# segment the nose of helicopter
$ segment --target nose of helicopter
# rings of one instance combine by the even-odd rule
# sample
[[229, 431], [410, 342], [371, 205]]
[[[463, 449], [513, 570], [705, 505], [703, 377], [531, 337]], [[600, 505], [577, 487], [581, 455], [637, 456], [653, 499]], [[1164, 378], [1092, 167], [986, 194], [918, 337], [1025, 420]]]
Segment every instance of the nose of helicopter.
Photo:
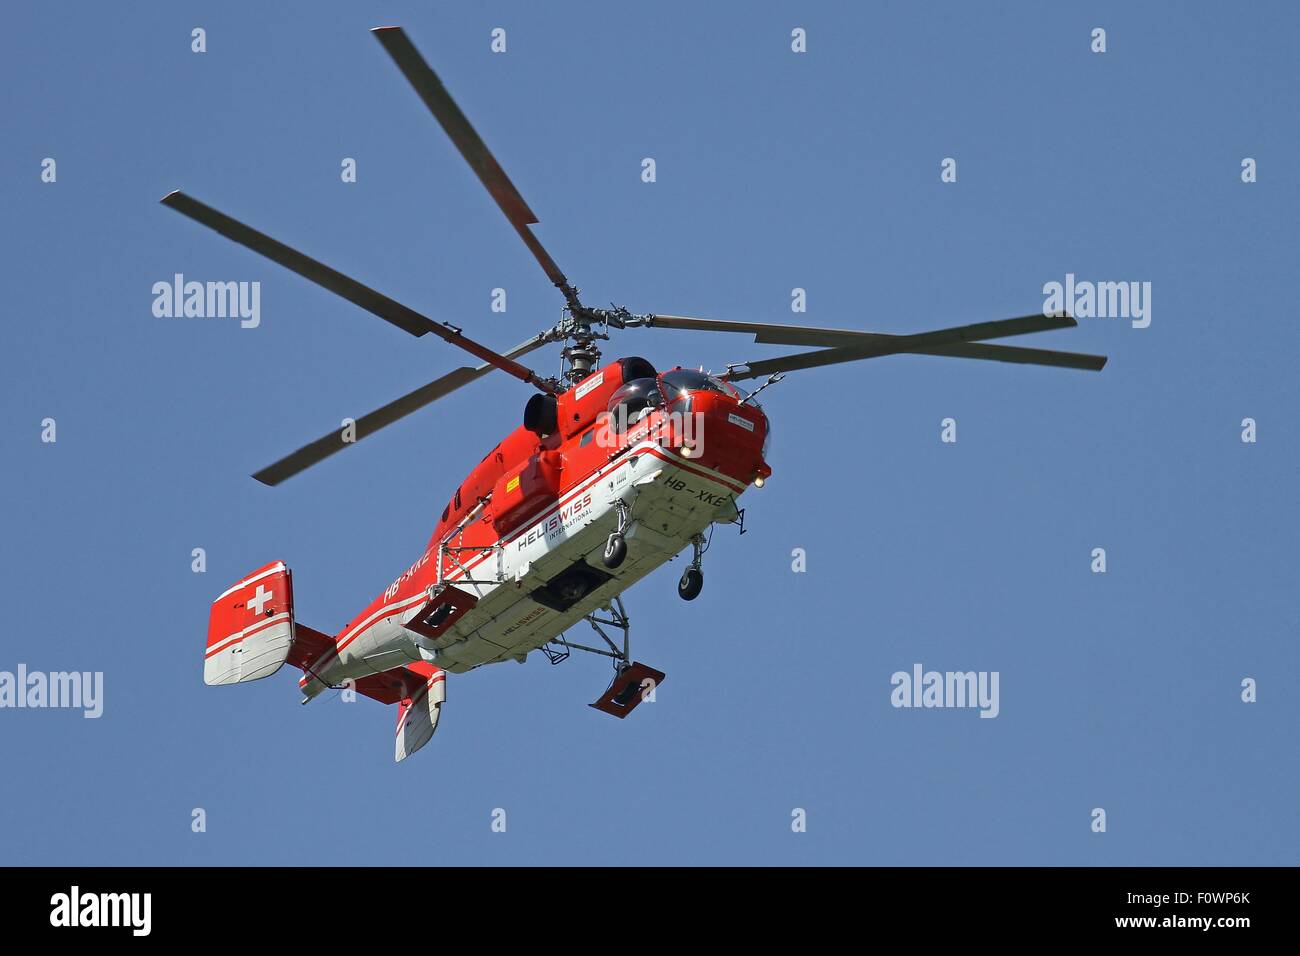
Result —
[[764, 412], [754, 404], [743, 404], [736, 397], [716, 391], [692, 391], [688, 414], [683, 416], [679, 450], [684, 457], [702, 466], [719, 472], [745, 484], [754, 484], [760, 488], [772, 472], [765, 459], [771, 427]]

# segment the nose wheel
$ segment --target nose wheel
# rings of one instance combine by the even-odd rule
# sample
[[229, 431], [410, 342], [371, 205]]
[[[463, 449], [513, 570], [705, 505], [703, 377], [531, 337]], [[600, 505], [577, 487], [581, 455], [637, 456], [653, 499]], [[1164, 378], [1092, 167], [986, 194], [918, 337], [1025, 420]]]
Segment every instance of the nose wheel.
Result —
[[703, 554], [707, 547], [703, 536], [698, 534], [692, 538], [693, 554], [691, 563], [684, 571], [678, 583], [678, 594], [683, 600], [692, 601], [701, 593], [704, 584], [704, 580], [701, 567]]

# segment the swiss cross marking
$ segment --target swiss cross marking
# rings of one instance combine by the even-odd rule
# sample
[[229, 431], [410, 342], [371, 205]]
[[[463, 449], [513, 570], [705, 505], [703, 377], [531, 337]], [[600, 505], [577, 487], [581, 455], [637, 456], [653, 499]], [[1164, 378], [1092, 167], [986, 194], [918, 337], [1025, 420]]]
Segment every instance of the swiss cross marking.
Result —
[[263, 585], [259, 583], [255, 595], [247, 602], [247, 606], [260, 616], [263, 610], [263, 606], [272, 598], [272, 593], [265, 590]]

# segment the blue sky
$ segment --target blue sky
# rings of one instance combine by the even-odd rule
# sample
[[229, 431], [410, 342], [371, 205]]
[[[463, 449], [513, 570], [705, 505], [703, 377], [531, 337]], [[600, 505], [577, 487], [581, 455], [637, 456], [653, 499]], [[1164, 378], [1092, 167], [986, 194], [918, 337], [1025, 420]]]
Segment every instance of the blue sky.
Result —
[[[5, 616], [0, 669], [104, 671], [104, 712], [0, 710], [2, 864], [467, 863], [1297, 864], [1295, 522], [1297, 331], [1289, 310], [1297, 237], [1295, 6], [1168, 4], [471, 4], [25, 4], [0, 35], [4, 112], [2, 253], [7, 278], [0, 364]], [[594, 657], [551, 667], [539, 656], [453, 678], [438, 736], [413, 760], [392, 764], [392, 708], [325, 698], [301, 708], [290, 671], [245, 687], [205, 688], [200, 677], [209, 603], [244, 573], [278, 558], [293, 567], [299, 620], [333, 633], [418, 556], [451, 488], [519, 418], [528, 389], [495, 374], [274, 490], [247, 477], [302, 442], [466, 362], [439, 342], [413, 338], [157, 204], [177, 187], [483, 341], [505, 348], [557, 319], [560, 299], [367, 28], [404, 24], [541, 219], [537, 233], [590, 302], [670, 313], [906, 333], [1036, 311], [1046, 281], [1151, 281], [1151, 327], [1106, 318], [1018, 343], [1111, 355], [1101, 375], [911, 355], [794, 374], [764, 395], [774, 423], [773, 480], [745, 497], [749, 533], [719, 528], [705, 563], [705, 594], [690, 606], [674, 597], [678, 561], [627, 593], [636, 657], [668, 673], [657, 700], [621, 723], [589, 710], [609, 673]], [[153, 317], [151, 287], [179, 271], [191, 279], [261, 281], [262, 326]], [[890, 707], [890, 676], [918, 662], [931, 669], [999, 671], [1000, 715]], [[780, 352], [736, 335], [628, 331], [605, 352], [710, 368]], [[791, 28], [808, 30], [808, 53], [790, 52]], [[939, 182], [942, 158], [958, 160], [958, 182]], [[508, 312], [489, 311], [492, 288], [508, 289]], [[793, 287], [807, 289], [808, 313], [791, 315]], [[358, 182], [340, 182], [342, 157], [358, 160]], [[939, 442], [944, 417], [958, 420], [957, 444]], [[1241, 183], [1242, 158], [1258, 160], [1258, 183]], [[492, 28], [507, 30], [507, 53], [489, 52]], [[1240, 701], [1242, 678], [1258, 681], [1258, 703]], [[190, 52], [193, 27], [207, 29], [207, 53]], [[42, 158], [56, 158], [57, 183], [40, 182]], [[658, 182], [640, 181], [642, 158], [656, 158]], [[1242, 418], [1258, 421], [1258, 442], [1241, 442]], [[1107, 53], [1088, 49], [1096, 26], [1107, 29]], [[1095, 547], [1107, 549], [1107, 573], [1089, 571]], [[207, 550], [207, 573], [190, 571], [194, 547]], [[792, 809], [807, 810], [807, 833], [791, 832]], [[45, 417], [57, 420], [57, 443], [40, 442]], [[207, 833], [191, 833], [192, 809], [206, 810]], [[493, 809], [507, 811], [507, 832], [490, 832]], [[551, 350], [532, 357], [549, 374], [559, 362]]]

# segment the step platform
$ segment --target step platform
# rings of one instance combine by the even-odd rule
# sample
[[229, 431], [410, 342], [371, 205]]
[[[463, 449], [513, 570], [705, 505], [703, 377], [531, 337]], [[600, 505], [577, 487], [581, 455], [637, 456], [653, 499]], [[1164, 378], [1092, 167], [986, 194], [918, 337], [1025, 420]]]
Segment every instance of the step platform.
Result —
[[596, 701], [589, 706], [622, 719], [633, 710], [661, 684], [665, 678], [664, 673], [639, 662], [635, 662], [620, 671], [604, 694]]
[[478, 601], [477, 597], [452, 586], [443, 586], [442, 591], [436, 591], [428, 602], [422, 606], [415, 616], [405, 624], [405, 628], [429, 640], [437, 639], [447, 632], [464, 614], [475, 607]]

